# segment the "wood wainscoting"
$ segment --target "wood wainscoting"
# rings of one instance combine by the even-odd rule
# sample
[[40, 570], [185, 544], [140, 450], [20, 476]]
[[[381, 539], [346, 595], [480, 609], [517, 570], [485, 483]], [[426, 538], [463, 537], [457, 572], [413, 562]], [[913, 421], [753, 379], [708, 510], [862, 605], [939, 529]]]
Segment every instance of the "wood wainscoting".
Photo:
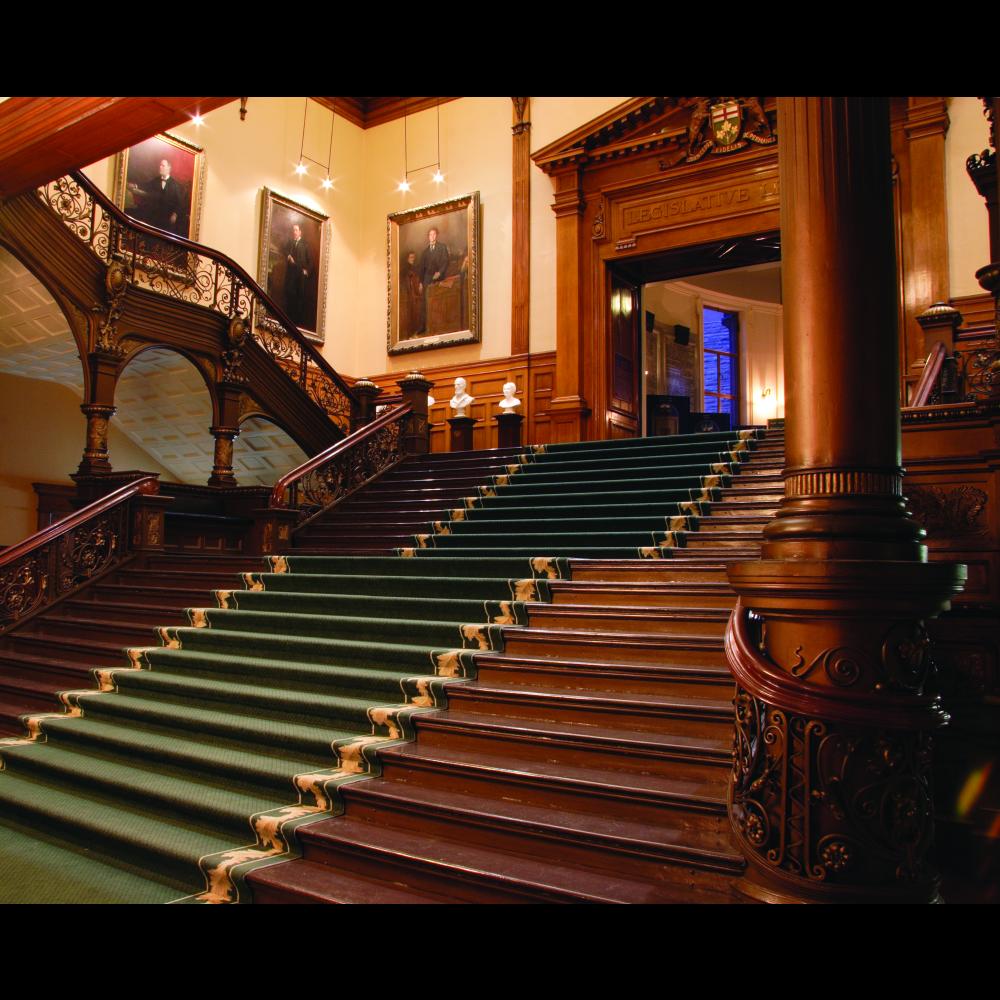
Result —
[[[450, 430], [447, 420], [452, 414], [448, 404], [454, 393], [454, 380], [460, 376], [467, 380], [469, 393], [476, 400], [467, 413], [477, 420], [473, 435], [473, 449], [493, 448], [498, 446], [497, 405], [503, 395], [503, 384], [511, 380], [517, 387], [517, 397], [522, 401], [520, 411], [524, 416], [523, 444], [546, 444], [552, 441], [549, 407], [554, 387], [556, 364], [556, 352], [545, 352], [435, 367], [419, 366], [419, 370], [434, 384], [431, 393], [437, 402], [429, 410], [431, 452], [445, 452], [449, 450]], [[370, 376], [388, 394], [398, 394], [397, 381], [405, 376], [405, 371]]]

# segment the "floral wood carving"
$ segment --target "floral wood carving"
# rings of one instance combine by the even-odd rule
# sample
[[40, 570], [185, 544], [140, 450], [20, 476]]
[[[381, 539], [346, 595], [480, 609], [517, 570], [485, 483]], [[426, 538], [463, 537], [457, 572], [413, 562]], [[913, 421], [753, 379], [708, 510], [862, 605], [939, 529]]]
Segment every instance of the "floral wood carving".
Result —
[[984, 491], [972, 486], [961, 486], [949, 489], [936, 486], [913, 486], [907, 489], [908, 505], [914, 519], [932, 535], [949, 536], [986, 533], [987, 527], [980, 520], [989, 498]]
[[882, 886], [932, 878], [926, 861], [933, 829], [930, 783], [931, 737], [925, 733], [875, 732], [848, 728], [782, 711], [737, 688], [732, 819], [745, 848], [766, 868], [816, 884]]

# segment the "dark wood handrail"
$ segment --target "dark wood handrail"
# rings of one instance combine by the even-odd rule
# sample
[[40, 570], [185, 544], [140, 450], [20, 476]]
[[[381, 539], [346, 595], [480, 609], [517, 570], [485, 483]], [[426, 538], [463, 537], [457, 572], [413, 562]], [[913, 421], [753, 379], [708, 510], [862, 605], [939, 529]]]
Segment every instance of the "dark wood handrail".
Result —
[[387, 425], [409, 414], [412, 410], [412, 404], [405, 403], [382, 414], [374, 420], [287, 473], [276, 482], [271, 495], [271, 507], [282, 507], [284, 495], [290, 484], [301, 478], [372, 436]]
[[51, 542], [55, 539], [116, 506], [125, 500], [140, 494], [148, 495], [157, 493], [158, 481], [156, 475], [134, 480], [90, 504], [50, 525], [19, 543], [0, 552], [0, 570], [26, 554]]
[[297, 326], [278, 305], [241, 266], [222, 252], [134, 219], [123, 212], [80, 171], [72, 171], [68, 174], [101, 206], [102, 210], [111, 216], [121, 225], [164, 242], [174, 244], [179, 248], [215, 260], [229, 270], [263, 303], [266, 308], [294, 338], [313, 363], [332, 379], [349, 399], [356, 402], [356, 396], [347, 383], [300, 332]]

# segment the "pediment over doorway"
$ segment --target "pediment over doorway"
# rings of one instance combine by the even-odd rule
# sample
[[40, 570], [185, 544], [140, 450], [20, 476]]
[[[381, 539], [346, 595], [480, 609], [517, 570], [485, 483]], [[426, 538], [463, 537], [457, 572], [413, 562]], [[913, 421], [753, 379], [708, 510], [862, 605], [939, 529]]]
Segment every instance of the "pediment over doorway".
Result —
[[745, 149], [776, 143], [776, 99], [771, 97], [639, 97], [627, 101], [570, 132], [534, 153], [532, 159], [545, 173], [552, 173], [562, 168], [635, 155], [645, 155], [653, 151], [662, 153], [660, 168], [664, 170], [712, 156], [733, 154]]

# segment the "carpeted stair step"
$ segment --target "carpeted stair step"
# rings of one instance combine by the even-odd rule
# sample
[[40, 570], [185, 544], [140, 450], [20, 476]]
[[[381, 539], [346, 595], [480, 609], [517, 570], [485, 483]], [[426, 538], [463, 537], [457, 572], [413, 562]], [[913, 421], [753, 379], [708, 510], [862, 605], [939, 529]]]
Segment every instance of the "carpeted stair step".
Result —
[[548, 584], [553, 606], [586, 604], [607, 607], [631, 606], [652, 607], [707, 607], [722, 608], [731, 611], [737, 598], [728, 582], [688, 584], [677, 583], [615, 582], [569, 580], [565, 581], [552, 581]]
[[[512, 556], [491, 551], [485, 556], [471, 556], [466, 552], [449, 552], [447, 561], [386, 556], [334, 556], [289, 554], [281, 559], [290, 573], [325, 574], [356, 574], [377, 576], [384, 575], [407, 577], [429, 576], [449, 578], [453, 576], [483, 576], [521, 579], [543, 574], [533, 564], [533, 558], [540, 555], [533, 547], [531, 556]], [[560, 569], [557, 564], [552, 570]]]
[[185, 890], [184, 886], [159, 880], [144, 868], [124, 865], [120, 857], [102, 857], [92, 843], [83, 848], [8, 819], [0, 822], [0, 840], [3, 846], [0, 856], [0, 903], [65, 904], [165, 903], [175, 900]]
[[[449, 621], [459, 623], [493, 622], [502, 617], [507, 623], [524, 619], [523, 604], [506, 600], [502, 609], [498, 601], [424, 596], [363, 595], [352, 593], [313, 593], [260, 590], [233, 592], [226, 600], [226, 606], [241, 611], [255, 611], [291, 614], [290, 624], [295, 628], [296, 616], [341, 616], [352, 615], [368, 619], [374, 618]], [[493, 593], [499, 589], [494, 580]], [[502, 592], [507, 589], [501, 581]]]
[[[345, 817], [313, 824], [301, 831], [306, 860], [319, 862], [355, 874], [379, 875], [393, 882], [405, 876], [407, 884], [419, 889], [445, 891], [467, 902], [634, 902], [658, 903], [690, 901], [690, 884], [656, 882], [582, 868], [578, 866], [478, 847], [405, 828], [397, 830]], [[702, 898], [719, 902], [730, 901], [728, 886]], [[249, 876], [251, 886], [268, 872], [275, 874], [277, 866]]]
[[654, 473], [647, 467], [627, 472], [623, 470], [621, 475], [626, 478], [588, 474], [587, 478], [570, 478], [554, 477], [550, 479], [540, 476], [511, 476], [509, 482], [502, 487], [506, 496], [559, 496], [566, 502], [565, 494], [568, 487], [579, 493], [615, 492], [625, 497], [674, 489], [695, 488], [705, 476], [710, 475], [721, 480], [723, 485], [729, 481], [731, 475], [724, 471], [720, 473], [707, 472], [704, 466], [692, 466], [686, 472], [676, 468], [667, 468], [662, 475]]
[[[330, 754], [332, 742], [370, 734], [372, 726], [366, 717], [363, 724], [357, 720], [358, 713], [351, 713], [351, 720], [326, 720], [321, 724], [311, 719], [274, 712], [244, 711], [235, 706], [221, 707], [218, 701], [206, 706], [192, 704], [181, 698], [161, 697], [155, 700], [137, 694], [114, 693], [86, 699], [85, 712], [87, 717], [106, 723], [157, 727], [177, 731], [185, 737], [246, 743], [255, 748], [263, 747], [269, 753], [281, 752], [312, 755]], [[335, 763], [331, 755], [331, 767]]]
[[526, 606], [529, 626], [535, 628], [634, 632], [638, 631], [668, 635], [701, 635], [722, 637], [729, 617], [729, 609], [696, 608], [672, 609], [638, 606], [630, 607], [598, 608], [586, 605], [556, 605], [532, 602]]
[[[547, 456], [535, 462], [522, 465], [511, 477], [511, 483], [527, 480], [553, 481], [560, 480], [570, 483], [578, 479], [617, 479], [655, 475], [703, 475], [706, 468], [719, 464], [726, 466], [739, 463], [739, 459], [733, 459], [733, 453], [728, 451], [715, 451], [704, 453], [689, 453], [668, 458], [657, 456], [634, 456], [593, 459], [580, 458], [556, 460]], [[749, 454], [738, 451], [738, 455]]]
[[279, 650], [296, 655], [300, 648], [305, 656], [324, 656], [328, 645], [331, 651], [354, 642], [356, 655], [366, 655], [362, 647], [371, 636], [378, 635], [380, 642], [371, 646], [376, 650], [387, 644], [426, 648], [462, 648], [465, 623], [460, 620], [444, 621], [420, 619], [364, 617], [355, 615], [297, 614], [285, 612], [246, 611], [211, 608], [203, 610], [211, 628], [171, 628], [171, 636], [176, 636], [183, 648], [217, 650], [223, 653], [226, 648], [244, 650]]
[[[115, 857], [172, 882], [181, 890], [193, 893], [204, 889], [196, 859], [233, 847], [232, 839], [201, 823], [172, 819], [113, 796], [67, 789], [40, 779], [5, 772], [0, 775], [0, 815], [53, 836], [65, 838], [79, 846], [93, 847], [106, 856]], [[253, 841], [248, 829], [247, 841]]]
[[[567, 511], [566, 517], [510, 518], [485, 510], [472, 510], [465, 519], [449, 522], [444, 526], [448, 532], [458, 538], [488, 534], [506, 534], [509, 538], [517, 534], [528, 535], [557, 536], [561, 533], [599, 533], [608, 527], [608, 516], [581, 516], [578, 511]], [[629, 516], [628, 507], [623, 507], [613, 520], [614, 527], [620, 531], [644, 533], [655, 532], [661, 533], [671, 528], [671, 519], [681, 516], [677, 513], [663, 512], [642, 516]]]
[[[349, 593], [352, 598], [373, 597], [381, 599], [412, 598], [448, 600], [452, 599], [480, 601], [515, 598], [517, 581], [501, 577], [389, 576], [374, 576], [342, 574], [310, 574], [296, 573], [254, 574], [255, 585], [262, 585], [264, 594], [317, 595], [333, 595]], [[238, 605], [242, 606], [248, 594], [262, 592], [237, 590], [222, 592], [234, 594]], [[534, 588], [547, 586], [547, 581], [534, 581]]]
[[[270, 789], [268, 795], [241, 782], [230, 781], [223, 785], [212, 779], [197, 780], [186, 770], [174, 771], [156, 762], [145, 763], [128, 756], [115, 758], [105, 752], [94, 754], [46, 743], [42, 746], [3, 749], [5, 774], [32, 778], [72, 795], [92, 795], [123, 802], [141, 812], [215, 831], [219, 836], [238, 842], [249, 837], [248, 816], [277, 808], [288, 802], [290, 785], [281, 791]], [[0, 778], [0, 799], [3, 792]]]
[[291, 775], [313, 772], [332, 767], [333, 759], [328, 743], [319, 753], [278, 753], [237, 739], [227, 740], [209, 733], [189, 733], [168, 727], [135, 723], [125, 727], [89, 715], [82, 718], [49, 718], [42, 725], [49, 744], [93, 754], [112, 754], [142, 762], [148, 766], [162, 765], [173, 770], [188, 770], [207, 779], [214, 777], [225, 782], [227, 786], [246, 785], [288, 796]]

